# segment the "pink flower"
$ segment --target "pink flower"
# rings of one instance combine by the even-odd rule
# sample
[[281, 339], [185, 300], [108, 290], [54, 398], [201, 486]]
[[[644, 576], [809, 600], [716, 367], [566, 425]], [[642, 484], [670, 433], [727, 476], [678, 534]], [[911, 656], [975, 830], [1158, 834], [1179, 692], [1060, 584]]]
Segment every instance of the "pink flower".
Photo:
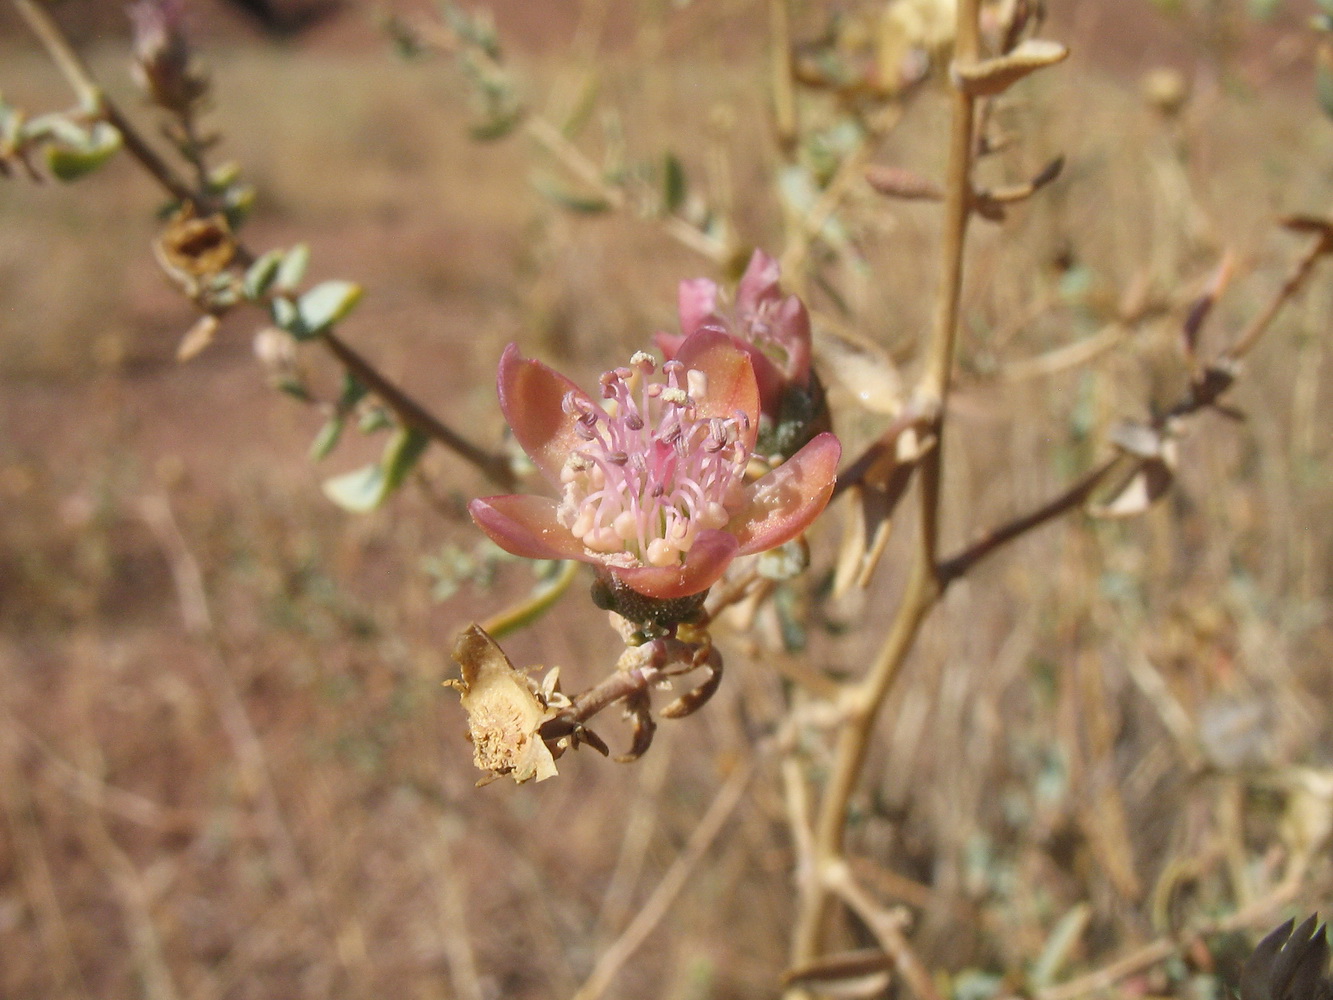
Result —
[[757, 434], [759, 393], [751, 357], [729, 336], [705, 326], [683, 340], [674, 358], [659, 367], [649, 354], [636, 352], [629, 365], [602, 374], [600, 394], [612, 404], [605, 410], [563, 376], [538, 361], [522, 358], [512, 343], [501, 358], [498, 381], [501, 406], [517, 440], [560, 496], [559, 500], [529, 495], [496, 496], [472, 501], [468, 508], [476, 524], [506, 551], [529, 558], [576, 559], [592, 563], [636, 593], [663, 600], [699, 594], [715, 583], [735, 556], [766, 551], [800, 534], [827, 505], [842, 448], [832, 433], [821, 433], [783, 464], [751, 484], [744, 479]]
[[756, 249], [738, 286], [735, 305], [729, 320], [718, 310], [719, 287], [712, 280], [700, 278], [680, 282], [678, 300], [681, 335], [658, 334], [656, 340], [667, 358], [672, 358], [685, 339], [700, 329], [713, 329], [733, 335], [752, 359], [759, 388], [762, 414], [776, 420], [787, 387], [810, 388], [811, 378], [811, 328], [808, 312], [797, 295], [783, 296], [779, 287], [780, 270], [777, 260]]

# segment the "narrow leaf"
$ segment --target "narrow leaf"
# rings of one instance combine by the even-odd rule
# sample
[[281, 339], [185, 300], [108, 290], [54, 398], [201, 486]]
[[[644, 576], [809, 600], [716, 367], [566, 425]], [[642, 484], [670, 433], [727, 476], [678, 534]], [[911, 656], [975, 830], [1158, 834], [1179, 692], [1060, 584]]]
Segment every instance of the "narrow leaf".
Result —
[[246, 298], [252, 301], [256, 301], [262, 298], [274, 284], [284, 255], [283, 251], [274, 249], [264, 253], [249, 267], [244, 277], [242, 288]]
[[302, 243], [295, 246], [286, 252], [279, 267], [274, 284], [276, 289], [285, 292], [293, 291], [301, 282], [304, 277], [310, 258], [310, 251], [307, 244]]
[[664, 157], [663, 170], [663, 196], [662, 206], [664, 214], [674, 214], [683, 206], [687, 192], [687, 182], [683, 166], [675, 153], [667, 152]]
[[1034, 72], [1063, 61], [1069, 54], [1067, 47], [1055, 41], [1043, 39], [1027, 39], [1006, 55], [964, 64], [955, 63], [951, 71], [956, 85], [971, 96], [992, 96], [1003, 92], [1015, 83]]

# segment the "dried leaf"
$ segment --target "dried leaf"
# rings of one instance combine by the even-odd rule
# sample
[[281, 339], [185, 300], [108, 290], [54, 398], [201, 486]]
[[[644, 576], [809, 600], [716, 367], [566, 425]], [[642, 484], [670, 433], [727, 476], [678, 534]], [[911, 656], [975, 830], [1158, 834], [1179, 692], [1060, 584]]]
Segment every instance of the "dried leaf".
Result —
[[971, 96], [992, 96], [1003, 92], [1016, 82], [1036, 71], [1063, 61], [1069, 54], [1067, 47], [1055, 41], [1042, 39], [1027, 39], [1006, 55], [965, 64], [954, 63], [950, 71], [956, 85]]
[[847, 997], [865, 997], [881, 995], [887, 986], [893, 961], [879, 949], [862, 949], [826, 956], [787, 971], [782, 978], [784, 986], [812, 986], [829, 995]]
[[202, 316], [194, 323], [184, 336], [178, 346], [176, 354], [178, 362], [185, 362], [191, 360], [209, 346], [213, 340], [220, 322], [218, 317], [210, 313]]
[[903, 405], [903, 390], [901, 378], [892, 360], [882, 348], [867, 339], [844, 332], [837, 333], [825, 330], [815, 339], [814, 348], [820, 374], [831, 378], [832, 383], [854, 397], [861, 407], [870, 412], [888, 415], [895, 415]]
[[943, 200], [944, 193], [941, 187], [934, 181], [905, 168], [892, 166], [872, 165], [866, 169], [866, 181], [880, 194], [907, 200], [923, 200], [938, 201]]
[[160, 263], [172, 276], [189, 281], [212, 278], [229, 265], [235, 256], [236, 246], [230, 228], [223, 215], [217, 214], [204, 218], [195, 218], [188, 208], [176, 214], [170, 221], [154, 247]]
[[1144, 512], [1166, 493], [1174, 481], [1174, 474], [1170, 465], [1164, 459], [1144, 459], [1107, 499], [1088, 506], [1091, 516], [1103, 518], [1121, 518], [1135, 516]]

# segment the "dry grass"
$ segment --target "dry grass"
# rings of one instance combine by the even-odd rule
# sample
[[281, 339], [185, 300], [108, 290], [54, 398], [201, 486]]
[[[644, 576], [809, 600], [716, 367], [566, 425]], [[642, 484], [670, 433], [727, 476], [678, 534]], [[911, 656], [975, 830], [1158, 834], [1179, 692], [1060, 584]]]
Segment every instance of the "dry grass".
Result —
[[[318, 419], [265, 387], [239, 322], [198, 363], [178, 368], [172, 352], [190, 318], [151, 269], [152, 191], [124, 164], [69, 190], [6, 185], [0, 207], [0, 753], [0, 995], [20, 997], [568, 997], [683, 847], [720, 785], [784, 708], [771, 657], [728, 644], [728, 681], [705, 713], [663, 727], [651, 755], [633, 768], [573, 755], [552, 783], [477, 791], [456, 699], [441, 689], [454, 630], [526, 587], [527, 570], [506, 565], [496, 585], [435, 604], [422, 559], [449, 543], [473, 547], [473, 530], [414, 489], [367, 518], [333, 512], [303, 456]], [[1324, 339], [1333, 303], [1325, 280], [1282, 317], [1237, 390], [1245, 425], [1209, 418], [1186, 443], [1181, 490], [1143, 519], [1125, 524], [1069, 522], [1020, 543], [949, 594], [894, 697], [851, 835], [858, 852], [931, 886], [917, 940], [928, 963], [998, 971], [1032, 964], [1062, 913], [1087, 900], [1093, 921], [1069, 968], [1120, 952], [1172, 922], [1253, 893], [1295, 852], [1290, 793], [1264, 790], [1297, 763], [1328, 767], [1332, 454]], [[376, 53], [324, 55], [242, 49], [211, 54], [227, 153], [243, 162], [265, 196], [249, 237], [258, 246], [309, 240], [317, 276], [356, 277], [370, 293], [346, 333], [419, 395], [486, 439], [499, 439], [491, 370], [501, 344], [516, 337], [585, 376], [672, 320], [675, 280], [707, 270], [652, 227], [629, 220], [570, 220], [526, 192], [523, 148], [465, 142], [460, 95], [444, 69], [403, 67]], [[1273, 232], [1275, 212], [1328, 206], [1331, 132], [1300, 92], [1203, 93], [1176, 130], [1141, 107], [1132, 89], [1075, 62], [1016, 113], [1029, 142], [1003, 166], [1017, 176], [1063, 150], [1067, 177], [1004, 227], [978, 229], [970, 262], [947, 528], [953, 543], [1042, 499], [1092, 457], [1104, 427], [1178, 391], [1177, 312], [1133, 330], [1088, 368], [1011, 383], [1004, 368], [1100, 330], [1135, 280], [1166, 296], [1200, 279], [1226, 246], [1239, 256], [1241, 276], [1212, 321], [1211, 335], [1238, 328], [1278, 281], [1297, 243]], [[763, 760], [747, 797], [661, 927], [608, 994], [670, 998], [771, 996], [788, 947], [792, 861], [777, 770]], [[652, 152], [674, 136], [689, 166], [703, 169], [701, 91], [739, 122], [730, 151], [743, 236], [758, 243], [777, 236], [766, 197], [760, 52], [679, 57], [639, 83], [623, 64], [607, 77], [633, 147]], [[869, 265], [847, 322], [888, 342], [907, 368], [928, 313], [935, 212], [872, 203], [853, 211]], [[612, 636], [578, 600], [507, 647], [516, 661], [561, 664], [570, 683], [597, 678], [616, 653]], [[842, 627], [880, 619], [902, 580], [891, 558], [880, 580], [812, 638], [810, 661], [837, 672], [858, 671], [879, 640], [875, 630]], [[926, 98], [876, 156], [927, 170], [939, 162], [941, 116]], [[7, 94], [36, 106], [65, 99], [40, 58], [18, 50], [0, 68]], [[432, 453], [425, 466], [437, 497], [468, 497], [483, 486], [449, 457]], [[1328, 870], [1317, 861], [1301, 906], [1329, 905]], [[1232, 754], [1229, 771], [1188, 779], [1189, 761]], [[535, 62], [536, 80], [562, 85], [570, 66]]]

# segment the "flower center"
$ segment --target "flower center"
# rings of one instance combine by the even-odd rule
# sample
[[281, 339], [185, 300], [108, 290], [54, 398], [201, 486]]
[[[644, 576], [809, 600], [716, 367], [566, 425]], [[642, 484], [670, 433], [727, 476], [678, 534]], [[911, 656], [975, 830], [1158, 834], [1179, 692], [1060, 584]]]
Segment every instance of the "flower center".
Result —
[[625, 554], [627, 565], [669, 566], [681, 562], [701, 530], [724, 528], [740, 501], [749, 453], [744, 439], [750, 417], [739, 412], [729, 418], [699, 416], [697, 402], [708, 393], [706, 374], [670, 360], [662, 366], [663, 381], [649, 381], [657, 366], [652, 356], [638, 351], [628, 367], [607, 371], [601, 378], [602, 396], [612, 404], [608, 412], [571, 393], [564, 400], [565, 411], [577, 417], [576, 433], [586, 444], [572, 452], [562, 471], [564, 494], [558, 517], [591, 552]]

